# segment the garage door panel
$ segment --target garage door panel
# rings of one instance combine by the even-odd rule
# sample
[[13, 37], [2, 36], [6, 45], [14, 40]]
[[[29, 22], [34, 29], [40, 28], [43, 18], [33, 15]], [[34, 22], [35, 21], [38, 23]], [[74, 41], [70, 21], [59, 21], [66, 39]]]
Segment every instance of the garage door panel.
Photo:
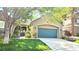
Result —
[[49, 29], [43, 28], [39, 28], [38, 31], [38, 37], [41, 38], [57, 38], [57, 29]]

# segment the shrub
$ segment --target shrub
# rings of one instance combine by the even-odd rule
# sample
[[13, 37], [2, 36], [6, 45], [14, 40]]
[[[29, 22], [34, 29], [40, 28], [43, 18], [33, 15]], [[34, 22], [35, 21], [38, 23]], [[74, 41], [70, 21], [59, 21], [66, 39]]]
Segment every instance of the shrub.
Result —
[[62, 39], [69, 39], [66, 37], [62, 37]]
[[76, 36], [79, 36], [79, 34], [76, 34]]
[[71, 33], [68, 31], [64, 31], [66, 36], [71, 36]]
[[0, 43], [4, 42], [3, 41], [3, 36], [0, 35]]
[[28, 30], [28, 33], [27, 31], [25, 37], [27, 38], [31, 38], [31, 34]]

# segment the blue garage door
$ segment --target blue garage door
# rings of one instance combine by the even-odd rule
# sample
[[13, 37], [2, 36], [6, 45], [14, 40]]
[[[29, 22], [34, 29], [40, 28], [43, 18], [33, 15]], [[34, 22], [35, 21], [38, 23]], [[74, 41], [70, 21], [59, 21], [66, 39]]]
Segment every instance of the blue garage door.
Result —
[[57, 38], [57, 29], [52, 29], [42, 28], [38, 28], [38, 38]]

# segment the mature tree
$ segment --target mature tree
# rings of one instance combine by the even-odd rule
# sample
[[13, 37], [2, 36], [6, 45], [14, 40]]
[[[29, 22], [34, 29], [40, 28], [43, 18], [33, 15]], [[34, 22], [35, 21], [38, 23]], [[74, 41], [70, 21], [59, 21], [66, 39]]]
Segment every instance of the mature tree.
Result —
[[29, 7], [25, 8], [20, 8], [12, 7], [14, 8], [9, 7], [11, 8], [4, 7], [0, 14], [2, 15], [0, 16], [3, 16], [2, 20], [3, 18], [5, 22], [5, 26], [4, 33], [5, 31], [4, 36], [4, 44], [8, 43], [9, 41], [10, 34], [11, 36], [16, 26], [15, 22], [17, 22], [15, 21], [21, 19], [25, 21], [28, 19], [31, 19], [32, 15], [31, 16], [31, 11], [35, 9], [36, 8], [27, 8]]
[[9, 42], [10, 32], [11, 31], [13, 30], [14, 24], [17, 18], [18, 20], [19, 16], [19, 12], [17, 8], [8, 8], [4, 7], [2, 13], [3, 11], [3, 17], [4, 15], [5, 22], [4, 35], [4, 44]]

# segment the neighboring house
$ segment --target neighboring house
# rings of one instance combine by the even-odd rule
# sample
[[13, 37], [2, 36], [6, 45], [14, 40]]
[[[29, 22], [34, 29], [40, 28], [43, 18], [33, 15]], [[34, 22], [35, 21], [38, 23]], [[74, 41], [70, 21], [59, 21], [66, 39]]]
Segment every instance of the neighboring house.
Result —
[[55, 23], [51, 21], [53, 19], [49, 18], [52, 16], [42, 16], [42, 17], [31, 22], [31, 24], [33, 27], [32, 34], [34, 38], [60, 38], [61, 37], [61, 33], [60, 28], [57, 24], [53, 24]]
[[63, 22], [63, 31], [68, 31], [73, 35], [79, 35], [79, 8], [74, 8], [73, 15], [73, 19], [72, 17], [72, 13], [68, 15], [67, 16], [65, 20]]
[[71, 16], [71, 14], [67, 15], [66, 19], [64, 19], [63, 24], [63, 35], [65, 35], [65, 31], [67, 31], [71, 33], [72, 33], [72, 24], [71, 19], [72, 21]]
[[4, 34], [4, 25], [5, 25], [4, 21], [0, 21], [0, 36], [3, 36]]
[[0, 36], [4, 36], [4, 31], [5, 21], [4, 23], [5, 20], [3, 14], [3, 13], [0, 9]]

